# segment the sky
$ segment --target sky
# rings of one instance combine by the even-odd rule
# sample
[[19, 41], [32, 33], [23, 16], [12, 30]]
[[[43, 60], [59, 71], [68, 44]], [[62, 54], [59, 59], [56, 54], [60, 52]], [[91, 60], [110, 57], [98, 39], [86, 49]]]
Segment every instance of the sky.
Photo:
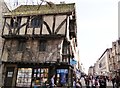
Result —
[[[63, 1], [66, 3], [72, 3], [70, 2], [76, 3], [76, 7], [77, 23], [77, 34], [78, 44], [80, 55], [80, 60], [85, 71], [87, 73], [89, 67], [94, 65], [94, 64], [107, 48], [111, 48], [112, 46], [112, 42], [117, 40], [118, 38], [118, 1], [120, 0], [48, 0], [46, 1], [51, 1], [55, 3], [59, 3], [59, 2]], [[36, 4], [41, 0], [19, 0], [21, 3], [26, 4], [26, 2], [28, 2], [27, 4]], [[10, 2], [18, 1], [16, 0], [4, 0], [9, 4], [10, 4]], [[14, 4], [13, 2], [12, 5], [10, 7], [11, 9]], [[35, 2], [32, 2], [33, 1]]]

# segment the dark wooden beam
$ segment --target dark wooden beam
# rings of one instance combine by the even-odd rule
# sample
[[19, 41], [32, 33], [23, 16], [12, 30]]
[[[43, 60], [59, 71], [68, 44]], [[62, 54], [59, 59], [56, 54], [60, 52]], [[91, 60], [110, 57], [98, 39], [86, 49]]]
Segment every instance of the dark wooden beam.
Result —
[[63, 21], [58, 27], [55, 32], [56, 35], [60, 29], [66, 21], [68, 19], [64, 19]]
[[56, 18], [55, 14], [53, 17], [53, 21], [52, 32], [54, 35], [55, 26]]

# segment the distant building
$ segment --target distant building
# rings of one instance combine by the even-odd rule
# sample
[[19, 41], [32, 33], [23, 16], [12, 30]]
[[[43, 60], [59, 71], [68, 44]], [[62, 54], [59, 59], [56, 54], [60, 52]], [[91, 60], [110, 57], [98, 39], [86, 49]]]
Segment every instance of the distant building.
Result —
[[109, 49], [110, 48], [106, 49], [99, 59], [96, 61], [95, 66], [95, 74], [98, 75], [109, 75], [110, 70], [109, 72], [109, 66], [108, 62], [109, 58]]
[[114, 74], [118, 73], [119, 75], [120, 73], [120, 39], [118, 40], [117, 40], [113, 42], [112, 43], [112, 47], [111, 51], [110, 60], [109, 59], [110, 63], [109, 61], [110, 72]]
[[88, 75], [94, 75], [94, 66], [90, 66], [88, 70]]
[[106, 75], [111, 76], [120, 75], [120, 39], [117, 40], [113, 42], [112, 43], [112, 48], [109, 48], [105, 50], [105, 51], [101, 56], [96, 62], [94, 65], [95, 69], [94, 67], [95, 71], [95, 74], [98, 75]]

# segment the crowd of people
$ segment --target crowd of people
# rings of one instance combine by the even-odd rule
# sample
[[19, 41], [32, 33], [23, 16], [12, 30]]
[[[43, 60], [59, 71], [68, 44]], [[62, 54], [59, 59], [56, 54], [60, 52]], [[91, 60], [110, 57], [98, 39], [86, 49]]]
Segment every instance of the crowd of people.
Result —
[[[110, 77], [101, 75], [97, 76], [87, 75], [84, 76], [80, 77], [82, 78], [76, 79], [78, 78], [73, 78], [73, 88], [86, 88], [84, 87], [89, 88], [107, 88], [107, 86], [113, 86], [109, 88], [120, 88], [120, 76], [119, 75], [113, 76], [115, 77]], [[50, 82], [48, 86], [47, 85], [43, 87], [46, 88], [53, 88], [57, 85], [55, 85], [55, 80], [54, 82], [55, 75], [53, 75], [50, 80]], [[111, 82], [113, 84], [111, 85], [107, 85], [107, 82]], [[84, 81], [84, 86], [83, 84]], [[37, 88], [36, 86], [35, 88]]]
[[[86, 76], [82, 77], [84, 79], [85, 85], [86, 88], [105, 88], [110, 85], [107, 85], [107, 82], [111, 81], [112, 83], [112, 88], [120, 88], [120, 76], [110, 77], [101, 75], [99, 76], [92, 76], [84, 75]], [[80, 80], [82, 79], [78, 79], [78, 81], [76, 81], [76, 86], [73, 88], [82, 88], [83, 86]]]

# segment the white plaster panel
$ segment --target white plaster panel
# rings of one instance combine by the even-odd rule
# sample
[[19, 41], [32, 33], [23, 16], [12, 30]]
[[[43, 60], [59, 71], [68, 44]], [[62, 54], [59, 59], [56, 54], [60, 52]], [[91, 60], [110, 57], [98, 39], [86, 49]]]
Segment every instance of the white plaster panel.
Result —
[[65, 34], [66, 24], [66, 22], [60, 29], [57, 34]]
[[49, 34], [49, 33], [45, 25], [43, 23], [42, 34]]
[[[56, 30], [61, 23], [66, 19], [66, 15], [59, 15], [57, 16], [56, 17], [55, 30]], [[65, 33], [65, 24], [64, 26], [60, 28], [63, 29], [57, 34], [61, 34]], [[61, 32], [62, 31], [64, 32]]]
[[35, 28], [34, 34], [40, 34], [40, 28]]
[[32, 34], [33, 30], [33, 28], [27, 28], [27, 34]]
[[[8, 29], [7, 25], [5, 25], [3, 35], [10, 33], [9, 32], [9, 27]], [[10, 26], [10, 18], [7, 18], [6, 21]]]
[[[25, 33], [26, 25], [22, 27], [19, 32], [20, 35], [24, 35]], [[27, 22], [27, 18], [23, 17], [21, 20], [21, 25], [22, 25]]]
[[52, 32], [53, 20], [53, 16], [44, 16], [43, 21], [44, 19], [45, 23], [46, 21], [49, 26]]

